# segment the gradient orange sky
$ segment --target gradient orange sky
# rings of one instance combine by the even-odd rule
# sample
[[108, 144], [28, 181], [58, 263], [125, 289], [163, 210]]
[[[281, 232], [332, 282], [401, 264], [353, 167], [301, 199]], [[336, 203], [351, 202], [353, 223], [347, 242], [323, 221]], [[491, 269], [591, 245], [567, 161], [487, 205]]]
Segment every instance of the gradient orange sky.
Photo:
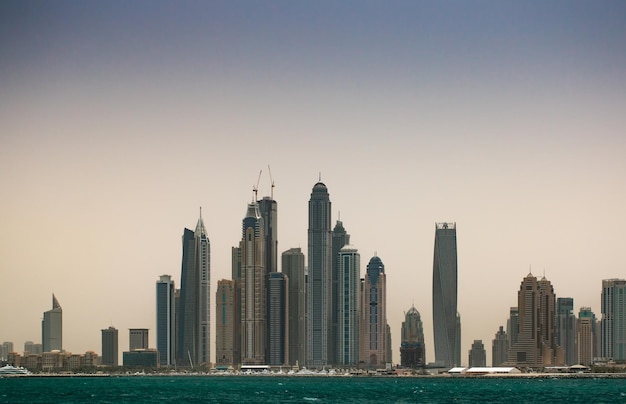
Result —
[[558, 297], [574, 297], [575, 311], [589, 305], [600, 318], [601, 279], [626, 276], [623, 260], [626, 194], [626, 4], [622, 1], [396, 1], [324, 2], [0, 1], [0, 190], [0, 341], [12, 341], [20, 353], [26, 340], [41, 342], [41, 320], [54, 292], [63, 308], [64, 348], [72, 352], [101, 351], [100, 330], [112, 325], [120, 329], [120, 351], [128, 349], [128, 328], [150, 327], [150, 344], [155, 347], [155, 282], [161, 274], [171, 274], [179, 286], [183, 227], [194, 228], [200, 205], [211, 242], [212, 307], [217, 280], [230, 277], [230, 248], [239, 242], [243, 217], [261, 168], [260, 196], [270, 193], [269, 163], [276, 186], [279, 251], [307, 246], [307, 202], [320, 173], [329, 190], [334, 217], [340, 216], [361, 256], [361, 274], [375, 252], [385, 263], [394, 360], [399, 361], [400, 325], [413, 303], [423, 319], [428, 361], [434, 360], [431, 299], [434, 222], [457, 222], [459, 285], [463, 362], [474, 339], [482, 339], [491, 358], [491, 339], [517, 301], [517, 289], [528, 271], [551, 280]]

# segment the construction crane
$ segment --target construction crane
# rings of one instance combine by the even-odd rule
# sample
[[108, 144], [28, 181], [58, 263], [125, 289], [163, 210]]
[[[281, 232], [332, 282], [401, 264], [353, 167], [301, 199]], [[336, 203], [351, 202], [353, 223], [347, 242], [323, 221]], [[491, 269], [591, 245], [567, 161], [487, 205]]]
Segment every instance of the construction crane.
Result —
[[253, 202], [259, 201], [258, 200], [258, 188], [262, 172], [262, 170], [260, 170], [257, 181], [256, 186], [253, 186], [254, 198]]

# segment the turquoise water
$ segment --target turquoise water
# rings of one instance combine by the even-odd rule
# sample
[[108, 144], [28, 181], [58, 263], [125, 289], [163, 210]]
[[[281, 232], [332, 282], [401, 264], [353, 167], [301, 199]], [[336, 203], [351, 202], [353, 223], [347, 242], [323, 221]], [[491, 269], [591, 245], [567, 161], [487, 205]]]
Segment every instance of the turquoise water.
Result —
[[105, 403], [180, 402], [249, 403], [265, 402], [308, 403], [331, 403], [338, 402], [371, 403], [389, 402], [404, 403], [410, 402], [429, 403], [472, 403], [476, 402], [509, 403], [626, 403], [626, 379], [592, 379], [462, 378], [398, 378], [364, 377], [343, 378], [339, 377], [269, 377], [265, 376], [213, 377], [158, 377], [34, 377], [0, 378], [0, 403]]

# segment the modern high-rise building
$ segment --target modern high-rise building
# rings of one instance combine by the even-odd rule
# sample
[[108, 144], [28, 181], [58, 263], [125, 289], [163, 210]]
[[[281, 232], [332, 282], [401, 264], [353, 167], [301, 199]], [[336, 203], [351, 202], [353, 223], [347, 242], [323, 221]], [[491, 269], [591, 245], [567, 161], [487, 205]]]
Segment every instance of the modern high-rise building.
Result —
[[401, 366], [409, 368], [423, 368], [425, 365], [425, 351], [423, 327], [420, 313], [413, 305], [405, 314], [405, 320], [402, 324], [401, 331], [401, 343], [400, 348]]
[[[330, 340], [337, 341], [339, 330], [338, 318], [339, 308], [339, 292], [338, 281], [339, 283], [338, 270], [339, 264], [338, 255], [342, 247], [349, 244], [349, 235], [346, 231], [341, 220], [338, 219], [332, 233], [332, 261], [331, 280], [332, 284], [331, 307], [331, 320], [332, 324]], [[329, 362], [335, 364], [342, 363], [336, 352], [336, 343], [329, 344], [328, 353]]]
[[329, 345], [335, 342], [331, 340], [332, 334], [332, 241], [331, 218], [331, 203], [326, 185], [320, 181], [314, 185], [309, 202], [308, 233], [308, 264], [307, 301], [307, 339], [306, 345], [308, 366], [320, 368], [329, 364]]
[[289, 279], [283, 272], [274, 272], [269, 274], [267, 282], [268, 328], [267, 339], [268, 343], [267, 364], [273, 366], [279, 366], [286, 365], [289, 361], [288, 355], [289, 351], [288, 346], [289, 339], [288, 333], [289, 329], [288, 318], [289, 301], [288, 288]]
[[170, 275], [162, 275], [156, 283], [156, 342], [159, 353], [160, 366], [168, 366], [176, 364], [175, 357], [176, 348], [175, 339], [176, 335], [175, 306], [175, 287], [174, 282]]
[[486, 367], [486, 351], [483, 344], [482, 340], [474, 340], [470, 350], [468, 354], [469, 356], [469, 367]]
[[145, 350], [149, 349], [149, 330], [145, 328], [130, 328], [129, 331], [129, 351], [141, 350]]
[[234, 333], [235, 295], [235, 281], [223, 279], [217, 283], [215, 320], [216, 328], [216, 367], [227, 367], [235, 365], [233, 358], [234, 340]]
[[458, 283], [456, 223], [436, 223], [436, 229], [434, 247], [433, 272], [433, 290], [432, 294], [435, 353], [435, 362], [440, 366], [449, 367], [460, 365], [461, 341], [460, 318], [457, 308], [457, 295]]
[[14, 352], [14, 347], [13, 342], [8, 341], [4, 341], [0, 347], [0, 360], [4, 361], [8, 360], [9, 354]]
[[617, 360], [626, 360], [626, 280], [622, 279], [607, 279], [602, 281], [602, 297], [601, 301], [602, 323], [602, 343], [601, 347], [602, 351], [602, 358]]
[[555, 310], [556, 301], [552, 284], [544, 277], [539, 281], [530, 273], [522, 280], [518, 296], [519, 330], [517, 343], [513, 344], [508, 353], [508, 363], [518, 366], [541, 367], [545, 366], [564, 365], [564, 350], [556, 343]]
[[288, 319], [289, 326], [288, 335], [288, 346], [289, 348], [288, 357], [290, 365], [301, 364], [305, 364], [306, 351], [305, 348], [306, 334], [305, 309], [306, 299], [305, 258], [300, 248], [292, 248], [282, 253], [282, 273], [286, 274], [288, 278], [288, 302], [289, 300]]
[[593, 353], [595, 340], [594, 335], [595, 325], [596, 321], [595, 316], [590, 307], [581, 307], [579, 313], [577, 325], [577, 338], [578, 342], [577, 346], [578, 350], [578, 363], [582, 365], [589, 366], [593, 364], [594, 357]]
[[110, 326], [106, 329], [101, 329], [102, 345], [102, 351], [101, 364], [105, 366], [118, 366], [119, 361], [118, 344], [118, 331], [114, 326]]
[[233, 307], [233, 366], [236, 367], [242, 363], [241, 351], [242, 353], [242, 339], [241, 335], [242, 325], [242, 315], [241, 308], [242, 300], [241, 287], [243, 279], [242, 271], [241, 252], [240, 247], [232, 247], [231, 253], [232, 263], [231, 269], [232, 279], [234, 282]]
[[519, 312], [518, 307], [510, 307], [510, 313], [509, 318], [507, 321], [507, 330], [506, 332], [508, 337], [509, 343], [509, 348], [513, 346], [518, 341], [519, 329]]
[[264, 222], [261, 216], [256, 201], [248, 205], [242, 228], [242, 239], [239, 245], [239, 249], [241, 256], [241, 300], [240, 304], [241, 314], [241, 357], [243, 365], [261, 365], [266, 363], [267, 333], [266, 281], [267, 275], [265, 268], [265, 247]]
[[265, 262], [264, 266], [267, 273], [278, 272], [277, 251], [278, 246], [277, 207], [277, 202], [271, 197], [266, 196], [259, 200], [258, 203], [259, 213], [263, 219], [265, 243]]
[[360, 309], [361, 313], [360, 324], [361, 333], [360, 340], [361, 349], [360, 360], [367, 368], [379, 368], [392, 360], [387, 357], [388, 352], [387, 345], [386, 291], [386, 277], [384, 264], [378, 256], [373, 256], [367, 265], [365, 277], [363, 281], [362, 301]]
[[357, 249], [350, 245], [345, 245], [340, 250], [337, 257], [338, 264], [337, 273], [337, 299], [337, 311], [336, 315], [338, 328], [336, 336], [335, 349], [336, 356], [335, 363], [340, 366], [357, 366], [359, 362], [359, 355], [360, 351], [359, 338], [360, 331], [359, 326], [359, 307], [360, 303], [359, 299], [360, 279], [360, 256]]
[[197, 366], [210, 363], [210, 244], [205, 226], [200, 212], [195, 231], [185, 228], [182, 240], [183, 248], [181, 274], [181, 283], [178, 313], [180, 317], [178, 320], [179, 328], [176, 342], [178, 346], [176, 360], [177, 366]]
[[557, 342], [565, 351], [565, 363], [570, 366], [578, 363], [578, 351], [576, 345], [576, 317], [574, 313], [573, 298], [565, 297], [567, 298], [557, 298], [556, 309], [556, 338]]
[[507, 335], [502, 326], [500, 326], [498, 332], [496, 332], [495, 337], [492, 342], [492, 366], [495, 367], [502, 366], [507, 360], [507, 354], [509, 347], [509, 343]]
[[44, 312], [44, 316], [42, 322], [42, 347], [44, 352], [50, 352], [54, 350], [62, 351], [62, 309], [54, 294], [52, 296], [52, 309]]

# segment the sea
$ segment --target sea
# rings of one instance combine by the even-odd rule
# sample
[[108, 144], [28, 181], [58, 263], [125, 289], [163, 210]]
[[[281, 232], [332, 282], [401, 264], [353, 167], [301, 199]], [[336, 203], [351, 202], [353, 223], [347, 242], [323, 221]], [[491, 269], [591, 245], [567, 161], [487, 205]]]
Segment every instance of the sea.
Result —
[[14, 377], [0, 378], [0, 403], [149, 403], [170, 402], [178, 404], [196, 402], [203, 403], [474, 403], [478, 402], [499, 403], [626, 403], [626, 378], [569, 378], [485, 377], [481, 378], [453, 377], [309, 377], [255, 376], [113, 376], [109, 377]]

